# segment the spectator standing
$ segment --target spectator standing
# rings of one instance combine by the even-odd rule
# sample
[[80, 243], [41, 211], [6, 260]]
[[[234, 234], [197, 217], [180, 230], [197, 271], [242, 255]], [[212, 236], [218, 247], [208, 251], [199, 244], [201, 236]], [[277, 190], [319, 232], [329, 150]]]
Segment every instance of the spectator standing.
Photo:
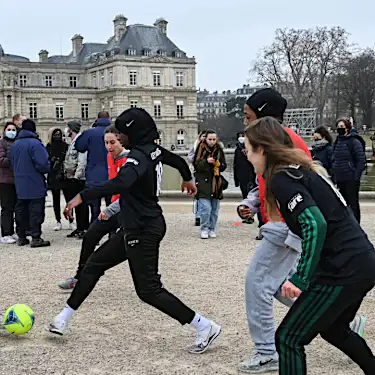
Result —
[[[71, 142], [68, 147], [65, 157], [64, 166], [66, 190], [66, 199], [69, 201], [81, 191], [85, 188], [85, 171], [87, 163], [87, 152], [83, 153], [78, 152], [75, 147], [76, 141], [82, 134], [80, 131], [82, 125], [77, 121], [71, 121], [67, 123], [65, 130], [65, 137], [71, 138]], [[77, 228], [66, 237], [76, 237], [82, 239], [89, 226], [89, 210], [87, 204], [83, 203], [75, 209]]]
[[318, 160], [331, 176], [332, 174], [332, 165], [333, 149], [332, 144], [333, 140], [331, 135], [328, 130], [325, 126], [321, 126], [316, 128], [313, 136], [312, 150], [312, 154], [313, 160]]
[[[46, 146], [49, 157], [50, 167], [50, 171], [47, 178], [48, 187], [51, 191], [53, 200], [53, 206], [56, 222], [54, 229], [54, 231], [58, 231], [62, 230], [61, 215], [61, 193], [62, 191], [67, 204], [68, 200], [69, 202], [65, 185], [64, 162], [68, 147], [67, 143], [63, 139], [63, 135], [61, 129], [53, 126], [49, 131], [48, 137], [49, 141]], [[75, 230], [73, 219], [70, 219], [69, 229]]]
[[31, 247], [41, 247], [50, 246], [50, 242], [42, 239], [42, 227], [45, 217], [45, 198], [47, 194], [47, 188], [45, 174], [50, 173], [50, 166], [46, 149], [42, 143], [38, 138], [36, 132], [36, 124], [31, 120], [27, 119], [22, 122], [22, 127], [15, 141], [12, 145], [9, 154], [9, 166], [13, 169], [15, 185], [18, 199], [15, 212], [18, 233], [18, 245], [23, 246], [29, 244], [29, 240], [26, 237], [26, 231], [30, 229], [30, 234], [32, 238]]
[[14, 181], [13, 172], [9, 165], [8, 157], [11, 146], [15, 140], [17, 135], [17, 127], [12, 122], [8, 122], [5, 127], [2, 139], [0, 141], [0, 193], [1, 215], [1, 243], [6, 244], [12, 244], [16, 242], [17, 238], [14, 231], [14, 222], [15, 208], [17, 200], [17, 196]]
[[216, 228], [218, 219], [220, 204], [220, 200], [223, 199], [223, 192], [227, 187], [228, 184], [221, 174], [227, 167], [222, 144], [218, 140], [217, 133], [213, 130], [207, 130], [205, 140], [200, 143], [196, 151], [194, 161], [194, 165], [196, 172], [196, 184], [198, 192], [196, 197], [200, 200], [201, 210], [201, 239], [216, 238]]
[[22, 122], [27, 118], [21, 114], [17, 114], [13, 116], [12, 121], [13, 124], [17, 126], [16, 127], [20, 129], [22, 125]]
[[[98, 114], [98, 118], [92, 128], [85, 131], [75, 142], [75, 149], [79, 152], [83, 153], [87, 152], [86, 179], [86, 187], [88, 188], [101, 185], [108, 180], [107, 151], [105, 146], [104, 137], [105, 130], [111, 123], [110, 115], [107, 111], [103, 111]], [[100, 213], [101, 199], [96, 199], [96, 200], [88, 202], [91, 212], [91, 223], [94, 222]], [[109, 205], [112, 197], [105, 197], [107, 205]]]
[[366, 159], [362, 144], [356, 137], [356, 135], [351, 133], [352, 126], [350, 121], [347, 119], [341, 119], [336, 122], [338, 136], [334, 144], [333, 153], [333, 177], [340, 191], [347, 203], [351, 208], [358, 222], [360, 223], [360, 210], [359, 201], [360, 179], [366, 165]]

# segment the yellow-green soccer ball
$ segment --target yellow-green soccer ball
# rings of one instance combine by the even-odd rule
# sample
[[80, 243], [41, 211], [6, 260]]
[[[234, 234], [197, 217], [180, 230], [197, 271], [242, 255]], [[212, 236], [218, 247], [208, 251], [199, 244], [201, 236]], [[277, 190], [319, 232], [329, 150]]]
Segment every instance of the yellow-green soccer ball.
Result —
[[4, 315], [3, 322], [4, 328], [10, 333], [17, 335], [21, 335], [25, 334], [30, 331], [34, 324], [35, 320], [34, 313], [32, 309], [28, 305], [22, 304], [15, 304], [7, 309]]

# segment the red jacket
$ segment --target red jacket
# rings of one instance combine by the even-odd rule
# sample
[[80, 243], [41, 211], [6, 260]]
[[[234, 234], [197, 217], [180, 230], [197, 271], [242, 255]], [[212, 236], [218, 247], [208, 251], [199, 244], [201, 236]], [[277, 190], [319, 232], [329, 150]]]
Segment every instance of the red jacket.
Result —
[[[261, 174], [258, 174], [257, 177], [258, 177], [259, 193], [260, 202], [261, 202], [260, 210], [264, 223], [266, 223], [269, 221], [266, 210], [265, 203], [265, 182]], [[291, 128], [284, 127], [285, 130], [289, 135], [295, 147], [300, 149], [303, 150], [311, 159], [311, 154], [308, 148], [308, 147], [301, 137], [294, 132]], [[282, 217], [280, 216], [282, 221], [284, 221]]]
[[[125, 163], [127, 159], [127, 153], [122, 152], [115, 160], [110, 153], [107, 154], [107, 158], [108, 170], [109, 179], [113, 179], [117, 176], [120, 169]], [[121, 195], [113, 195], [111, 201], [112, 203], [119, 199]]]

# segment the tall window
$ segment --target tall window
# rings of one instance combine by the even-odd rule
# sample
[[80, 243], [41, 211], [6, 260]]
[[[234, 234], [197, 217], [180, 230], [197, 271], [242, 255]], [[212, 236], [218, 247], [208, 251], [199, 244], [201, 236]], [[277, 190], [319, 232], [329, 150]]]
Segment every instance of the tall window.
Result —
[[184, 85], [184, 76], [183, 72], [179, 71], [181, 72], [176, 72], [176, 86], [179, 87], [183, 87]]
[[183, 118], [184, 116], [184, 102], [182, 101], [177, 101], [176, 104], [176, 113], [178, 118]]
[[56, 120], [59, 121], [64, 121], [64, 105], [62, 104], [56, 104], [55, 110], [56, 112]]
[[154, 102], [154, 117], [157, 118], [161, 118], [161, 102], [162, 101], [156, 100]]
[[105, 74], [104, 70], [102, 71], [101, 72], [101, 87], [104, 87], [105, 85]]
[[136, 86], [137, 84], [137, 71], [135, 70], [131, 70], [129, 73], [129, 82], [130, 86]]
[[131, 100], [130, 103], [130, 107], [133, 108], [137, 108], [138, 102], [137, 100]]
[[70, 87], [74, 88], [77, 87], [77, 77], [75, 76], [71, 76], [69, 77]]
[[38, 117], [37, 103], [29, 103], [29, 115], [30, 119], [37, 119]]
[[24, 87], [27, 86], [27, 76], [25, 75], [20, 75], [19, 78], [19, 85], [20, 87]]
[[161, 86], [161, 75], [160, 71], [154, 71], [153, 74], [153, 86]]
[[92, 86], [96, 87], [95, 86], [97, 85], [96, 74], [97, 73], [92, 73]]
[[177, 145], [181, 146], [184, 145], [185, 135], [185, 134], [184, 130], [178, 130], [177, 135]]
[[81, 106], [81, 119], [84, 120], [90, 119], [89, 118], [89, 104], [85, 103], [82, 103]]
[[113, 71], [111, 70], [109, 70], [108, 75], [109, 86], [113, 86]]
[[45, 86], [48, 87], [52, 87], [52, 76], [47, 75], [46, 77], [45, 75]]

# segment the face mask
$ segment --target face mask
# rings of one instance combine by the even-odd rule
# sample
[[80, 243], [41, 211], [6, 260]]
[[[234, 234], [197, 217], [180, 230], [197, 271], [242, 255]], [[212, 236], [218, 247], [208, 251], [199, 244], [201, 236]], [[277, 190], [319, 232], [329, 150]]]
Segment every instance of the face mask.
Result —
[[55, 141], [61, 141], [62, 140], [62, 136], [60, 135], [55, 135], [51, 138]]
[[338, 135], [345, 135], [346, 131], [346, 129], [344, 128], [337, 128], [337, 131]]
[[244, 143], [245, 138], [240, 136], [239, 138], [238, 136], [238, 142], [242, 144]]
[[317, 142], [323, 140], [319, 138], [314, 138], [314, 140], [312, 141]]
[[70, 136], [69, 131], [70, 133], [70, 130], [67, 126], [64, 130], [64, 133], [65, 137], [69, 137]]
[[17, 133], [16, 131], [7, 131], [6, 130], [5, 135], [8, 139], [14, 139], [16, 137]]

